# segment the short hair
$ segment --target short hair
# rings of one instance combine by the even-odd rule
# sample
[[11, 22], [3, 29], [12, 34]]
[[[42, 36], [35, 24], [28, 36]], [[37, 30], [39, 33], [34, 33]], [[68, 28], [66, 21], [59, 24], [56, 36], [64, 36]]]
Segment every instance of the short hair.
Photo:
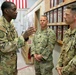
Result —
[[1, 6], [2, 13], [3, 11], [4, 13], [4, 9], [9, 8], [11, 8], [11, 4], [15, 4], [12, 2], [8, 1], [4, 1]]
[[76, 13], [76, 3], [72, 3], [74, 4], [70, 4], [65, 8], [70, 9]]
[[48, 20], [48, 17], [45, 15], [41, 15], [42, 17], [46, 17], [46, 20]]

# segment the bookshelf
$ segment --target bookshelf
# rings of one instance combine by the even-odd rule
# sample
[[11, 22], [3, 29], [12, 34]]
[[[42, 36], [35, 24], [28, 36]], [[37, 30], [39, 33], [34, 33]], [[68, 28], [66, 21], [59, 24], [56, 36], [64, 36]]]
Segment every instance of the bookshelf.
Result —
[[[50, 0], [48, 2], [50, 1], [50, 6], [49, 7], [47, 7], [47, 9], [45, 9], [46, 10], [44, 14], [48, 17], [49, 23], [48, 24], [49, 27], [52, 28], [55, 32], [56, 33], [56, 39], [57, 39], [58, 44], [62, 45], [63, 44], [64, 32], [65, 32], [65, 30], [67, 30], [69, 28], [69, 25], [66, 24], [63, 17], [64, 16], [64, 11], [67, 5], [72, 4], [72, 3], [76, 3], [76, 0]], [[46, 7], [46, 3], [45, 3], [45, 7]], [[46, 0], [45, 1], [46, 2]], [[47, 9], [49, 9], [47, 10]], [[48, 4], [48, 3], [47, 3]]]

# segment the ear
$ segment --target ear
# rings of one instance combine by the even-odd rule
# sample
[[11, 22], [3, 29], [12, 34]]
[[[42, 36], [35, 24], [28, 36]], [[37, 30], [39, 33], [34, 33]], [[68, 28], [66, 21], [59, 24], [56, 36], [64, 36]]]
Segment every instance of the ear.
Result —
[[76, 21], [76, 15], [75, 13], [74, 18]]
[[8, 10], [6, 9], [3, 10], [5, 11], [3, 12], [8, 13]]

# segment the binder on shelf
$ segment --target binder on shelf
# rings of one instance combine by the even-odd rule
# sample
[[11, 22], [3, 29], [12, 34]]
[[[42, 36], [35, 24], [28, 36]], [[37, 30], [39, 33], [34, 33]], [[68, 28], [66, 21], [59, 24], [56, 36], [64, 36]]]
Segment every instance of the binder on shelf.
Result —
[[64, 6], [63, 9], [63, 22], [65, 22], [65, 19], [64, 18], [66, 6]]
[[51, 11], [50, 14], [50, 23], [54, 22], [53, 21], [53, 11]]
[[52, 26], [48, 26], [51, 28], [52, 30]]
[[58, 26], [58, 40], [61, 40], [62, 33], [62, 29], [61, 26]]
[[48, 23], [49, 21], [49, 12], [47, 12], [47, 13]]
[[56, 35], [56, 26], [54, 26], [54, 31]]
[[62, 22], [62, 7], [61, 7], [59, 8], [58, 9], [58, 22]]
[[57, 4], [57, 1], [59, 0], [54, 0], [54, 6], [58, 5]]
[[57, 9], [55, 9], [54, 12], [54, 23], [58, 22], [57, 21]]
[[54, 0], [50, 0], [50, 8], [54, 7]]

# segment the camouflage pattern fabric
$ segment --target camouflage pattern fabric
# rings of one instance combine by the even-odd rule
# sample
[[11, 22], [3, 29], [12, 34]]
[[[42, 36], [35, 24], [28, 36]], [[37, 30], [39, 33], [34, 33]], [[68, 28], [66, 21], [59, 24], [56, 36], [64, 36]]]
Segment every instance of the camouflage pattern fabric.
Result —
[[52, 70], [54, 66], [52, 61], [44, 61], [46, 60], [40, 62], [38, 61], [34, 61], [35, 71], [36, 75], [53, 75]]
[[0, 18], [0, 75], [18, 75], [14, 73], [18, 72], [17, 71], [17, 57], [16, 50], [24, 45], [24, 40], [22, 36], [18, 37], [18, 36], [13, 24], [10, 22], [9, 24], [3, 16]]
[[63, 45], [61, 51], [60, 57], [58, 61], [57, 67], [63, 67], [62, 70], [62, 75], [76, 75], [76, 29], [73, 30], [69, 29], [67, 29], [69, 30], [65, 32], [65, 36], [63, 41]]
[[38, 61], [34, 60], [35, 67], [36, 75], [52, 75], [52, 70], [54, 66], [53, 63], [53, 59], [52, 55], [54, 47], [56, 41], [56, 37], [54, 31], [48, 28], [42, 31], [37, 31], [33, 38], [33, 40], [31, 48], [31, 55], [36, 54], [41, 54], [43, 58], [42, 57], [41, 61]]

